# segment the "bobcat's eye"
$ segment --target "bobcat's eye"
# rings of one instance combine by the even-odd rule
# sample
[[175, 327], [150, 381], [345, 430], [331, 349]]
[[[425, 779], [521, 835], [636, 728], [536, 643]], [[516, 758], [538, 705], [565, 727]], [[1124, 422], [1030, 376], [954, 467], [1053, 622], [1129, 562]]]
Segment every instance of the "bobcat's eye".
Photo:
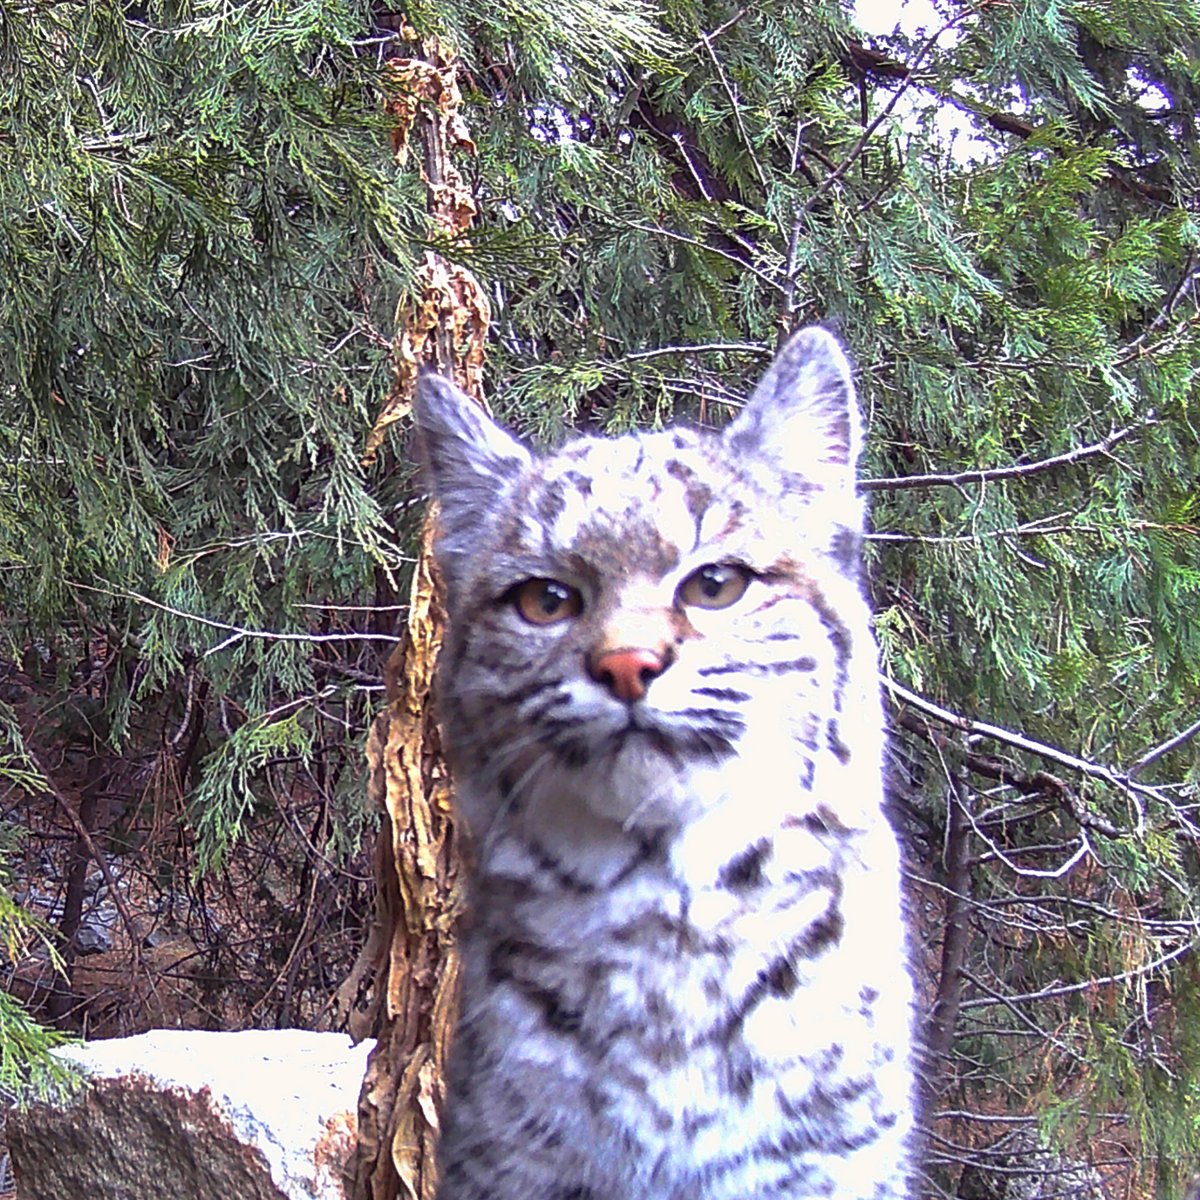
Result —
[[750, 572], [744, 567], [734, 564], [707, 564], [694, 572], [683, 581], [677, 592], [677, 599], [684, 605], [709, 609], [721, 609], [731, 606], [745, 593], [751, 578]]
[[578, 590], [553, 579], [533, 578], [519, 584], [509, 592], [507, 597], [524, 620], [536, 625], [549, 625], [567, 620], [579, 614], [582, 608], [582, 597]]

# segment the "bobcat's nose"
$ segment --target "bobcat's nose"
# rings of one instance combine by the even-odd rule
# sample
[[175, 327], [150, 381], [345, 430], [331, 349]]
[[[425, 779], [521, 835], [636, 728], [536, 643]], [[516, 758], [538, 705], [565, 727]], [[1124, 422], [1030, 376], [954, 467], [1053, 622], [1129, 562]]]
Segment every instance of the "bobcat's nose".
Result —
[[618, 699], [626, 703], [632, 703], [643, 698], [651, 681], [663, 673], [671, 661], [666, 650], [657, 650], [645, 647], [615, 649], [588, 656], [588, 669], [593, 679], [602, 684]]

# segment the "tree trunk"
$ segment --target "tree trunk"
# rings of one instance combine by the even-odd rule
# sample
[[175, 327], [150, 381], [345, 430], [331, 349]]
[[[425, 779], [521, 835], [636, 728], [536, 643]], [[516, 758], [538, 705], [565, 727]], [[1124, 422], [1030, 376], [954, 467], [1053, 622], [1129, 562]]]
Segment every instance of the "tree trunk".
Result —
[[95, 831], [100, 789], [107, 776], [104, 764], [95, 748], [89, 745], [85, 781], [80, 791], [77, 833], [67, 877], [63, 911], [58, 927], [61, 940], [63, 969], [61, 974], [53, 977], [47, 1011], [52, 1023], [61, 1028], [78, 1027], [78, 1008], [81, 1000], [74, 990], [74, 969], [78, 951], [77, 939], [82, 919], [87, 874], [94, 847], [91, 836]]
[[972, 834], [970, 811], [971, 795], [965, 767], [957, 766], [947, 788], [947, 822], [943, 853], [946, 894], [946, 907], [941, 958], [936, 998], [927, 1023], [924, 1040], [925, 1050], [921, 1079], [922, 1103], [927, 1116], [931, 1115], [947, 1078], [963, 993], [963, 969], [970, 937], [971, 877], [970, 861]]
[[[456, 1004], [458, 965], [453, 926], [461, 905], [460, 849], [451, 812], [450, 790], [431, 702], [444, 616], [430, 551], [435, 517], [432, 513], [423, 525], [404, 638], [385, 671], [389, 702], [372, 726], [368, 740], [369, 791], [384, 817], [375, 855], [376, 917], [361, 965], [373, 974], [371, 1003], [351, 1032], [377, 1037], [359, 1101], [359, 1140], [352, 1187], [353, 1200], [432, 1200], [437, 1183], [434, 1160], [446, 1054]], [[485, 294], [470, 273], [430, 252], [426, 256], [411, 300], [398, 311], [394, 386], [366, 446], [368, 459], [377, 452], [387, 426], [409, 414], [418, 369], [431, 364], [480, 399], [482, 360], [490, 316]], [[452, 149], [475, 151], [460, 118], [455, 61], [434, 39], [426, 39], [414, 57], [390, 62], [394, 87], [387, 109], [396, 119], [392, 146], [401, 164], [413, 147], [420, 156], [434, 225], [439, 232], [461, 239], [474, 221], [475, 203], [450, 158]]]

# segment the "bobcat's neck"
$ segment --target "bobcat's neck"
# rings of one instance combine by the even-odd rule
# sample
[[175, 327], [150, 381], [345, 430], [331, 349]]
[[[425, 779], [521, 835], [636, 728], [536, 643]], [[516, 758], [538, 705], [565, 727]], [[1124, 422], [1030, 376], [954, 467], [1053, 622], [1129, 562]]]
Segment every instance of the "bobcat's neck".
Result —
[[[805, 823], [828, 821], [849, 832], [872, 827], [879, 822], [877, 734], [847, 762], [826, 746], [811, 750], [798, 742], [750, 735], [740, 752], [720, 762], [694, 763], [677, 771], [661, 769], [653, 780], [614, 778], [613, 771], [578, 767], [543, 773], [517, 790], [506, 779], [461, 779], [459, 803], [470, 815], [481, 875], [539, 880], [538, 892], [557, 886], [604, 889], [651, 862], [660, 862], [672, 883], [689, 892], [718, 886], [747, 846], [774, 840]], [[607, 816], [606, 810], [628, 815]]]

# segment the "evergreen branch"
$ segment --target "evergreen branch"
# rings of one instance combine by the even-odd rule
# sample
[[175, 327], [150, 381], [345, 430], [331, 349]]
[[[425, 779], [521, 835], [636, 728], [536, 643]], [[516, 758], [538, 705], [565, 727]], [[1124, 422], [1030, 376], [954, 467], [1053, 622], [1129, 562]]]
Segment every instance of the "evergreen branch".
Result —
[[842, 179], [864, 152], [868, 143], [880, 126], [891, 114], [912, 83], [917, 69], [944, 33], [963, 21], [970, 14], [969, 9], [948, 20], [921, 45], [889, 101], [864, 130], [844, 159], [823, 181], [805, 203], [801, 212], [809, 212], [828, 191]]
[[[714, 196], [705, 173], [696, 162], [682, 130], [677, 130], [672, 133], [660, 132], [660, 136], [672, 142], [692, 178], [701, 197], [711, 205], [719, 205], [722, 201], [720, 197]], [[734, 257], [745, 268], [753, 270], [748, 260], [757, 254], [757, 249], [753, 243], [735, 229], [723, 229], [722, 234], [749, 256], [745, 261]], [[764, 180], [763, 186], [765, 191], [766, 185]]]
[[[1200, 323], [1200, 315], [1194, 313], [1184, 319], [1179, 321], [1150, 348], [1140, 346], [1137, 339], [1126, 347], [1126, 352], [1114, 361], [1115, 366], [1124, 367], [1137, 360], [1153, 355], [1164, 355], [1179, 346]], [[1195, 379], [1197, 371], [1194, 367], [1190, 374], [1190, 379]]]
[[707, 34], [701, 33], [701, 40], [708, 53], [721, 84], [729, 101], [734, 118], [743, 143], [749, 155], [761, 187], [764, 198], [771, 192], [755, 148], [743, 121], [741, 111], [741, 106]]
[[693, 237], [665, 228], [660, 225], [649, 225], [634, 221], [629, 221], [628, 226], [645, 233], [666, 237], [708, 252], [716, 254], [735, 264], [739, 269], [748, 271], [759, 279], [762, 283], [776, 291], [784, 291], [783, 286], [769, 275], [736, 255]]
[[[985, 1162], [988, 1173], [1025, 1180], [1026, 1187], [1006, 1187], [1003, 1194], [1019, 1191], [1023, 1195], [1030, 1195], [1029, 1181], [1031, 1175], [1047, 1182], [1036, 1189], [1037, 1194], [1059, 1198], [1095, 1194], [1089, 1189], [1080, 1189], [1080, 1163], [1066, 1158], [1056, 1158], [1057, 1166], [1044, 1158], [1032, 1164], [1021, 1158], [1014, 1158], [1011, 1147], [1004, 1145], [1006, 1138], [1002, 1138], [992, 1147], [986, 1149], [969, 1142], [958, 1142], [927, 1130], [925, 1135], [946, 1152], [935, 1155], [939, 1163], [972, 1164], [976, 1167]], [[1114, 1158], [1100, 1158], [1094, 1152], [1088, 1155], [1088, 1164], [1093, 1168], [1128, 1165], [1128, 1156], [1120, 1153]], [[1049, 1186], [1051, 1180], [1057, 1178], [1057, 1186]], [[943, 1114], [937, 1113], [934, 1119], [940, 1119]], [[1037, 1118], [1025, 1118], [1033, 1122]]]
[[[998, 861], [1009, 867], [1017, 874], [1030, 874], [1045, 877], [1057, 877], [1065, 872], [1030, 872], [1013, 863], [1008, 856], [1009, 852], [995, 845], [992, 840], [984, 831], [984, 822], [980, 822], [978, 833], [989, 848], [972, 857], [970, 864], [974, 867]], [[1073, 840], [1040, 844], [1024, 844], [1016, 847], [1015, 851], [1025, 858], [1049, 855], [1060, 855], [1069, 852], [1079, 858], [1079, 848]], [[1038, 929], [1037, 923], [1025, 924], [1015, 917], [1011, 922], [1020, 928]], [[1014, 823], [1027, 819], [1019, 813], [1015, 818]]]
[[[1056, 762], [1087, 777], [1101, 780], [1129, 793], [1141, 793], [1151, 796], [1156, 795], [1155, 789], [1136, 783], [1129, 775], [1104, 764], [1094, 763], [1012, 731], [951, 712], [912, 692], [887, 676], [881, 674], [882, 685], [896, 698], [943, 724], [970, 734], [996, 741], [1041, 758]], [[1055, 791], [1070, 803], [1071, 792], [1062, 781], [1053, 776], [1039, 772], [1027, 781], [1037, 791]], [[1073, 810], [1075, 818], [1110, 837], [1121, 836], [1115, 827], [1089, 813]], [[1016, 786], [1020, 777], [995, 774], [994, 778]], [[999, 764], [995, 764], [990, 770], [1007, 771]]]
[[[193, 549], [176, 547], [172, 560], [177, 563], [193, 563], [204, 557], [230, 550], [253, 548], [258, 549], [277, 542], [282, 542], [289, 546], [299, 545], [310, 538], [340, 546], [349, 543], [357, 546], [370, 553], [372, 548], [362, 538], [351, 538], [343, 533], [329, 533], [315, 529], [297, 529], [293, 530], [261, 532], [245, 536], [228, 538], [203, 544]], [[417, 561], [411, 556], [389, 553], [389, 561], [411, 563]]]
[[1190, 253], [1183, 270], [1155, 316], [1137, 336], [1127, 343], [1125, 356], [1121, 360], [1122, 364], [1136, 358], [1139, 352], [1139, 348], [1151, 335], [1151, 334], [1168, 320], [1191, 285], [1200, 279], [1200, 268], [1195, 253]]
[[395, 645], [399, 639], [392, 635], [364, 632], [332, 633], [302, 633], [252, 629], [181, 610], [129, 589], [113, 589], [67, 580], [66, 584], [74, 589], [138, 602], [185, 620], [230, 633], [230, 637], [206, 652], [206, 656], [243, 638], [271, 641], [284, 641], [314, 643], [352, 641], [382, 641]]
[[[663, 147], [670, 147], [671, 153], [681, 155], [694, 188], [685, 188], [677, 175], [672, 182], [677, 191], [691, 200], [703, 199], [711, 205], [718, 206], [732, 200], [740, 205], [745, 203], [735, 184], [721, 173], [701, 146], [696, 131], [678, 115], [657, 109], [644, 95], [636, 101], [630, 115], [632, 124], [645, 128]], [[734, 244], [740, 240], [732, 235], [727, 235]], [[735, 259], [740, 265], [745, 265], [741, 259]]]
[[[703, 174], [690, 155], [682, 132], [677, 131], [672, 134], [668, 135], [673, 142], [696, 185], [700, 197], [710, 204], [714, 205], [719, 203], [712, 193], [709, 185]], [[745, 239], [738, 239], [740, 245], [746, 249]]]
[[680, 397], [686, 402], [694, 402], [697, 396], [701, 396], [713, 402], [727, 407], [736, 411], [741, 408], [744, 402], [742, 398], [728, 391], [712, 380], [703, 380], [665, 376], [658, 381], [664, 391]]
[[[932, 81], [916, 79], [916, 72], [926, 47], [922, 48], [911, 64], [900, 62], [885, 54], [852, 41], [846, 43], [851, 63], [864, 79], [868, 76], [902, 80], [898, 93], [911, 83], [974, 118], [982, 118], [985, 124], [998, 133], [1011, 134], [1026, 142], [1041, 127], [1028, 117], [997, 109], [989, 110], [979, 103]], [[1180, 206], [1180, 199], [1167, 188], [1132, 177], [1134, 170], [1146, 170], [1146, 166], [1125, 169], [1113, 162], [1104, 175], [1104, 182], [1122, 191], [1168, 206]], [[1124, 132], [1114, 125], [1109, 132]], [[948, 26], [933, 36], [939, 36]]]
[[1126, 971], [1105, 976], [1093, 977], [1077, 983], [1058, 985], [1033, 992], [1004, 997], [972, 978], [972, 981], [989, 993], [988, 997], [964, 1001], [961, 1009], [988, 1007], [1001, 1003], [1015, 1013], [1017, 1004], [1032, 1002], [1086, 992], [1107, 985], [1121, 983], [1142, 978], [1191, 952], [1195, 945], [1195, 940], [1190, 940], [1152, 961]]
[[1144, 419], [1122, 429], [1114, 431], [1100, 441], [1045, 459], [998, 468], [972, 470], [955, 473], [889, 477], [860, 481], [859, 488], [864, 491], [886, 491], [925, 487], [961, 487], [968, 484], [984, 484], [996, 481], [1025, 477], [1108, 454], [1115, 445], [1160, 422], [1155, 410], [1151, 410]]

